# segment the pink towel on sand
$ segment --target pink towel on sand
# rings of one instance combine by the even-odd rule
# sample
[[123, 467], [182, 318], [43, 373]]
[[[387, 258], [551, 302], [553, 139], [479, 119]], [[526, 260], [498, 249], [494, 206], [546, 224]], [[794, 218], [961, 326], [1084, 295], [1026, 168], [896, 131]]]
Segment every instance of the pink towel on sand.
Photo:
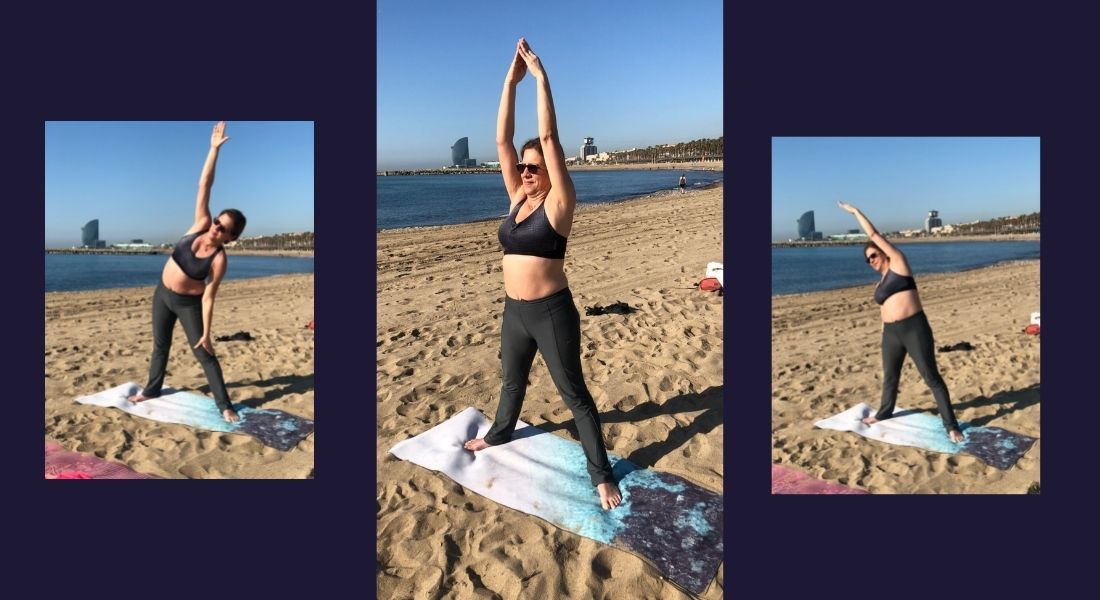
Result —
[[103, 460], [96, 457], [69, 451], [56, 443], [46, 442], [45, 447], [45, 478], [50, 479], [152, 479], [152, 476], [135, 472], [122, 464]]
[[772, 494], [870, 494], [867, 491], [838, 484], [817, 480], [800, 471], [776, 464], [772, 464]]

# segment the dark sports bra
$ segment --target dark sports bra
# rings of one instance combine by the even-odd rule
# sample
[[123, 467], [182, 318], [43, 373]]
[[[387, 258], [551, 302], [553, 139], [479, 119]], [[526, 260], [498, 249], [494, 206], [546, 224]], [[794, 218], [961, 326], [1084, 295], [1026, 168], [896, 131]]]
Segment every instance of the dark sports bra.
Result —
[[528, 215], [523, 222], [516, 223], [515, 217], [520, 207], [526, 200], [517, 203], [515, 208], [502, 223], [498, 231], [498, 238], [505, 254], [527, 255], [555, 259], [564, 259], [566, 249], [567, 239], [556, 232], [551, 226], [544, 209], [545, 202]]
[[203, 232], [182, 236], [173, 251], [172, 258], [186, 275], [190, 278], [203, 281], [208, 277], [213, 258], [224, 249], [220, 246], [211, 256], [203, 258], [196, 257], [192, 248], [194, 239]]
[[896, 293], [907, 290], [917, 290], [915, 279], [911, 276], [902, 276], [889, 269], [885, 277], [876, 288], [874, 294], [874, 300], [881, 306], [891, 296]]

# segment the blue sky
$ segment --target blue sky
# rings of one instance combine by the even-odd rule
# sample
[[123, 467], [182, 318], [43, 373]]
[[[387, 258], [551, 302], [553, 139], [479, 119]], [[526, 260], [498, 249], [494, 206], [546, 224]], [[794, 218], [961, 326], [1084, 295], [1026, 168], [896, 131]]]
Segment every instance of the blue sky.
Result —
[[[549, 3], [524, 3], [495, 1], [441, 3], [418, 0], [378, 0], [377, 143], [378, 169], [439, 167], [450, 163], [450, 146], [461, 137], [469, 137], [470, 156], [480, 161], [496, 160], [495, 125], [503, 81], [519, 38], [526, 38], [548, 73], [558, 118], [558, 129], [568, 156], [575, 155], [584, 137], [592, 137], [601, 152], [722, 136], [722, 6], [720, 0], [652, 1], [564, 1]], [[516, 89], [516, 145], [537, 134], [535, 85], [529, 73]]]
[[[55, 121], [45, 123], [45, 242], [47, 247], [79, 246], [81, 226], [93, 219], [99, 219], [100, 238], [111, 244], [138, 238], [154, 244], [175, 241], [192, 225], [198, 182], [209, 146], [211, 132], [216, 121], [190, 122], [89, 122]], [[209, 207], [214, 214], [229, 207], [241, 210], [249, 220], [243, 237], [289, 232], [314, 231], [314, 138], [312, 122], [261, 122], [229, 121], [225, 132], [230, 138], [221, 148]]]
[[885, 232], [920, 228], [929, 210], [937, 210], [944, 224], [1030, 213], [1040, 211], [1040, 138], [979, 137], [963, 138], [905, 137], [859, 138], [855, 137], [809, 138], [778, 137], [772, 140], [772, 240], [783, 240], [796, 237], [796, 221], [805, 211], [814, 210], [816, 229], [827, 235], [860, 227], [853, 217], [835, 206], [838, 199], [846, 201], [860, 209], [878, 229]]

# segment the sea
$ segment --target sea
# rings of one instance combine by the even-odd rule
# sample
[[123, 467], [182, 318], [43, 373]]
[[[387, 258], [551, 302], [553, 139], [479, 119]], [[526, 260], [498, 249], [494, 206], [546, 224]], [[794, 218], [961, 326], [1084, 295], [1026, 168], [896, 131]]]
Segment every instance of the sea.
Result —
[[[169, 255], [57, 254], [45, 254], [45, 292], [94, 290], [99, 289], [156, 286]], [[280, 274], [314, 272], [314, 259], [310, 257], [231, 256], [225, 280], [245, 279]]]
[[[499, 172], [489, 174], [449, 175], [377, 176], [377, 229], [381, 230], [407, 227], [447, 225], [504, 217], [508, 211], [509, 201]], [[665, 190], [677, 190], [680, 174], [686, 174], [689, 188], [699, 188], [722, 180], [723, 173], [719, 171], [667, 170], [617, 170], [613, 171], [579, 171], [570, 173], [580, 204], [610, 203]]]
[[[858, 245], [805, 247], [777, 247], [772, 249], [772, 277], [771, 290], [773, 296], [826, 290], [861, 285], [874, 286], [881, 277], [863, 261], [863, 244]], [[973, 242], [898, 243], [898, 247], [903, 251], [920, 286], [920, 275], [964, 271], [1008, 261], [1027, 260], [1039, 260], [1041, 244], [1037, 241], [977, 241]]]

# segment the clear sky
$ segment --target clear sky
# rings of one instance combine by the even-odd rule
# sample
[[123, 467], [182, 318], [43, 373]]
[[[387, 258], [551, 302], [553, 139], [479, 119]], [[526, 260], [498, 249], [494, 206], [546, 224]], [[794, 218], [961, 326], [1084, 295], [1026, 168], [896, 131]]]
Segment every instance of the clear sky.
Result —
[[[592, 137], [600, 152], [722, 136], [722, 5], [720, 0], [563, 1], [538, 3], [500, 2], [427, 2], [423, 0], [378, 0], [377, 143], [378, 169], [441, 167], [450, 163], [450, 148], [458, 138], [469, 137], [470, 157], [482, 162], [497, 160], [495, 145], [496, 116], [504, 80], [519, 38], [524, 36], [548, 73], [566, 157], [576, 155], [584, 137]], [[529, 72], [516, 90], [516, 147], [537, 134], [535, 86]]]
[[[100, 238], [110, 244], [139, 239], [152, 243], [174, 242], [193, 224], [198, 182], [210, 143], [214, 122], [87, 122], [53, 121], [45, 123], [45, 243], [48, 248], [80, 245], [81, 228], [91, 219], [99, 219]], [[239, 208], [249, 220], [243, 237], [314, 230], [314, 135], [312, 122], [261, 122], [229, 121], [225, 130], [230, 139], [221, 147], [209, 206], [214, 215], [226, 208]]]
[[886, 232], [921, 228], [929, 210], [937, 210], [944, 225], [1040, 211], [1040, 138], [979, 137], [963, 138], [907, 137], [851, 137], [809, 138], [777, 137], [772, 140], [772, 240], [784, 240], [797, 237], [797, 220], [805, 211], [814, 210], [816, 230], [828, 235], [860, 227], [855, 219], [835, 206], [839, 199], [857, 206], [879, 230]]

